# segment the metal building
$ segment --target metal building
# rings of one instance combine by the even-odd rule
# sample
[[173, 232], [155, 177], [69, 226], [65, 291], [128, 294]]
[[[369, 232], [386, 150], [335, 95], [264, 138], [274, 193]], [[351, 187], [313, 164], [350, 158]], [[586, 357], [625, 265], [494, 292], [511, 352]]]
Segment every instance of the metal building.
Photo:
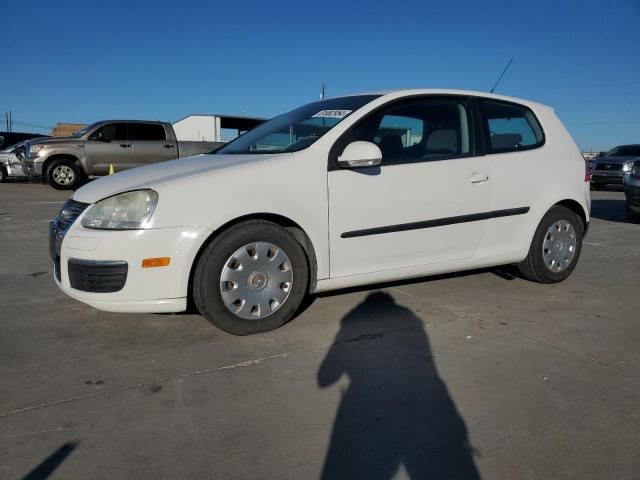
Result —
[[178, 140], [193, 141], [224, 142], [230, 141], [239, 135], [263, 123], [267, 119], [255, 117], [215, 114], [190, 114], [174, 122], [173, 125]]

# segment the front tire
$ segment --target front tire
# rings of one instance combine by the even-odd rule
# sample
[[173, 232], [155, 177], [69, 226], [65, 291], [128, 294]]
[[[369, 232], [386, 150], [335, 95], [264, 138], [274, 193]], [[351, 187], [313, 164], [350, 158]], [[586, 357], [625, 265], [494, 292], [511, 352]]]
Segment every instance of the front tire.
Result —
[[45, 175], [46, 182], [55, 189], [60, 190], [71, 190], [75, 188], [80, 184], [81, 176], [81, 172], [78, 166], [74, 161], [67, 159], [58, 159], [60, 160], [55, 160], [50, 164], [47, 167]]
[[234, 226], [223, 232], [206, 247], [196, 266], [193, 283], [193, 298], [198, 311], [217, 327], [233, 335], [249, 335], [273, 330], [287, 323], [297, 312], [308, 291], [309, 273], [307, 258], [303, 248], [291, 233], [274, 223], [262, 220], [251, 220]]
[[640, 213], [636, 212], [630, 208], [628, 204], [626, 206], [625, 204], [626, 215], [628, 220], [633, 223], [640, 223]]
[[571, 210], [563, 206], [556, 205], [547, 212], [541, 221], [534, 235], [527, 257], [518, 264], [518, 268], [523, 277], [536, 282], [549, 284], [563, 281], [571, 274], [578, 261], [581, 251], [584, 228], [582, 219]]
[[2, 183], [6, 182], [8, 177], [5, 167], [1, 166], [0, 167], [0, 183]]

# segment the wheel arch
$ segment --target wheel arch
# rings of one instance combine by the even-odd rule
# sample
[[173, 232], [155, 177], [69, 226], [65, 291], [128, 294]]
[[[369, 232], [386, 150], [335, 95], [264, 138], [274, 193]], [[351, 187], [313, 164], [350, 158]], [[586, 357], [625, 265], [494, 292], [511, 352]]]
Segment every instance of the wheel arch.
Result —
[[309, 293], [314, 292], [317, 281], [317, 259], [315, 249], [310, 238], [304, 229], [296, 222], [285, 216], [277, 214], [264, 212], [266, 213], [256, 213], [241, 216], [228, 221], [211, 233], [199, 248], [191, 264], [188, 280], [187, 293], [188, 309], [195, 309], [195, 304], [193, 301], [193, 283], [196, 267], [204, 251], [212, 241], [214, 241], [218, 236], [231, 227], [250, 220], [263, 220], [268, 221], [280, 226], [290, 232], [303, 248], [307, 257], [309, 272]]
[[58, 160], [70, 160], [77, 164], [77, 165], [83, 174], [87, 174], [86, 173], [82, 164], [82, 163], [78, 157], [71, 154], [62, 153], [58, 154], [54, 154], [47, 158], [43, 164], [42, 174], [46, 179], [47, 171], [52, 162]]
[[554, 204], [553, 206], [563, 206], [568, 209], [572, 211], [579, 216], [582, 221], [583, 225], [583, 237], [586, 235], [589, 224], [587, 218], [587, 214], [584, 209], [582, 205], [578, 202], [572, 199], [564, 199]]

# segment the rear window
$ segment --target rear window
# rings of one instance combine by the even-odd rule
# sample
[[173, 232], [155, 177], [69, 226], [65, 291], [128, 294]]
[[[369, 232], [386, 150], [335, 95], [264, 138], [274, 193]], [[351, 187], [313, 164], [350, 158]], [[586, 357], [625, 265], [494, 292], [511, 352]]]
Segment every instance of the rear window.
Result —
[[166, 136], [164, 126], [160, 124], [131, 123], [129, 126], [129, 140], [136, 141], [153, 141], [166, 140]]
[[486, 147], [487, 153], [499, 153], [519, 151], [540, 147], [544, 142], [544, 136], [541, 126], [532, 111], [526, 107], [506, 102], [490, 100], [480, 100], [486, 135]]

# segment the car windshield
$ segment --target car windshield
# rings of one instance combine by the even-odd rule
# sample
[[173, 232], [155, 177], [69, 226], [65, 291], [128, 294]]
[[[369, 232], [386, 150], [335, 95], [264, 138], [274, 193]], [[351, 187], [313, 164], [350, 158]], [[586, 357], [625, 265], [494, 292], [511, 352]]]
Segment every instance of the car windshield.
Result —
[[629, 145], [625, 146], [619, 146], [614, 148], [606, 154], [609, 156], [634, 157], [640, 156], [640, 145]]
[[215, 152], [217, 154], [260, 154], [292, 152], [298, 151], [308, 147], [316, 141], [323, 135], [349, 115], [374, 99], [379, 95], [358, 95], [324, 100], [311, 103], [274, 118], [246, 133]]
[[70, 136], [74, 137], [80, 137], [87, 133], [89, 131], [96, 127], [100, 122], [97, 122], [87, 126], [82, 129], [75, 132]]

